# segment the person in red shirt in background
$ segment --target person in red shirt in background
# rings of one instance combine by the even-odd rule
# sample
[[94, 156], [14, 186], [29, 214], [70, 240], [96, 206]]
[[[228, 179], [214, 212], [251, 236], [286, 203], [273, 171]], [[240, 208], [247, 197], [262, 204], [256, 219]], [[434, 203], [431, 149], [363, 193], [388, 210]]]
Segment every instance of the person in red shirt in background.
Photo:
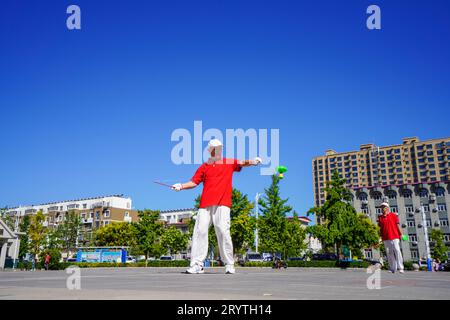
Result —
[[212, 139], [208, 145], [208, 150], [211, 155], [207, 162], [201, 165], [189, 182], [183, 184], [179, 183], [173, 185], [172, 189], [176, 191], [194, 188], [203, 181], [203, 189], [201, 197], [199, 210], [196, 219], [192, 241], [191, 257], [190, 268], [186, 269], [186, 273], [193, 274], [204, 273], [203, 263], [207, 255], [208, 245], [208, 231], [211, 221], [214, 225], [218, 243], [221, 259], [225, 265], [225, 272], [228, 274], [235, 274], [233, 251], [233, 245], [230, 233], [230, 214], [232, 190], [232, 176], [234, 172], [238, 172], [244, 167], [257, 165], [262, 162], [261, 158], [240, 161], [235, 159], [222, 158], [222, 143], [216, 139]]
[[49, 269], [49, 265], [51, 258], [51, 257], [48, 252], [45, 257], [44, 264], [45, 269], [47, 270]]
[[394, 274], [398, 269], [400, 273], [404, 273], [404, 268], [402, 254], [400, 248], [400, 240], [402, 236], [402, 231], [400, 227], [400, 223], [397, 215], [389, 210], [389, 204], [385, 202], [381, 204], [382, 214], [378, 216], [378, 225], [379, 223], [381, 237], [385, 247], [389, 265], [390, 271]]

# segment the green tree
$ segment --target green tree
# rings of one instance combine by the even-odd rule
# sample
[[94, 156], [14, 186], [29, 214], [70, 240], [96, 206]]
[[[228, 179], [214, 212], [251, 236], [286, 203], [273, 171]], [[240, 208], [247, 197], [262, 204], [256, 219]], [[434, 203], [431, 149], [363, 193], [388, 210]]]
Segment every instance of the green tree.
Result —
[[13, 215], [10, 215], [6, 213], [8, 209], [7, 207], [3, 208], [0, 208], [0, 218], [3, 220], [10, 230], [15, 231], [15, 219]]
[[[379, 229], [378, 225], [373, 223], [366, 215], [361, 213], [357, 213], [357, 222], [354, 228], [353, 233], [353, 241], [349, 245], [351, 250], [353, 254], [357, 253], [359, 256], [363, 256], [362, 249], [370, 247], [378, 242], [380, 237], [379, 234]], [[381, 248], [378, 249], [381, 250]]]
[[46, 245], [46, 249], [52, 250], [55, 249], [60, 249], [62, 246], [62, 242], [59, 237], [58, 229], [48, 230]]
[[119, 247], [126, 246], [130, 247], [136, 244], [136, 237], [135, 230], [132, 224], [125, 222], [114, 222], [98, 229], [94, 233], [95, 245], [100, 246], [117, 246]]
[[29, 248], [33, 256], [36, 258], [44, 247], [46, 242], [46, 238], [48, 230], [43, 224], [45, 220], [45, 217], [41, 209], [31, 217], [28, 232], [30, 242], [30, 246]]
[[31, 219], [29, 215], [25, 215], [19, 225], [19, 230], [25, 234], [20, 235], [20, 237], [19, 258], [24, 258], [26, 255], [30, 250], [30, 246], [29, 229], [31, 221]]
[[164, 229], [161, 238], [161, 245], [170, 255], [178, 253], [186, 249], [188, 244], [188, 235], [183, 233], [179, 230], [173, 226]]
[[345, 186], [346, 179], [340, 179], [338, 172], [334, 171], [331, 181], [327, 181], [325, 190], [327, 194], [327, 199], [321, 207], [310, 208], [307, 215], [314, 214], [321, 216], [324, 221], [322, 224], [313, 226], [309, 229], [313, 236], [319, 239], [325, 247], [335, 246], [338, 256], [343, 245], [359, 250], [365, 246], [369, 246], [377, 242], [379, 238], [378, 227], [368, 219], [362, 215], [358, 215], [356, 211], [351, 204], [351, 193]]
[[306, 228], [302, 226], [298, 218], [298, 214], [294, 211], [292, 219], [287, 221], [285, 235], [283, 236], [284, 240], [284, 253], [286, 257], [296, 257], [300, 256], [307, 247], [306, 238], [307, 233]]
[[272, 182], [268, 189], [265, 189], [265, 193], [264, 197], [260, 198], [259, 202], [261, 214], [257, 222], [258, 226], [258, 231], [260, 243], [259, 245], [262, 251], [274, 253], [279, 252], [286, 256], [286, 239], [288, 227], [288, 221], [285, 216], [292, 211], [292, 207], [286, 204], [289, 199], [282, 199], [280, 195], [280, 190], [279, 185], [280, 179], [277, 175], [272, 175]]
[[148, 257], [155, 256], [159, 256], [164, 253], [164, 249], [161, 243], [161, 237], [163, 233], [164, 229], [164, 223], [159, 219], [160, 211], [155, 211], [146, 209], [138, 212], [139, 220], [137, 223], [134, 223], [135, 232], [137, 239], [136, 247], [138, 252], [140, 252], [145, 255], [145, 261], [147, 262]]
[[254, 231], [256, 227], [256, 222], [255, 218], [251, 216], [252, 211], [254, 207], [253, 203], [249, 201], [247, 195], [243, 194], [237, 189], [233, 189], [232, 194], [232, 205], [230, 210], [231, 224], [230, 231], [235, 253], [242, 254], [254, 245]]
[[79, 235], [81, 231], [82, 225], [81, 219], [77, 213], [73, 211], [69, 211], [65, 216], [62, 224], [58, 225], [55, 235], [54, 235], [57, 239], [61, 246], [68, 254], [71, 249], [76, 248], [77, 244], [77, 240]]
[[431, 241], [435, 242], [432, 253], [432, 258], [434, 259], [438, 259], [442, 262], [447, 260], [447, 253], [450, 249], [445, 245], [443, 232], [439, 229], [432, 229], [431, 234]]

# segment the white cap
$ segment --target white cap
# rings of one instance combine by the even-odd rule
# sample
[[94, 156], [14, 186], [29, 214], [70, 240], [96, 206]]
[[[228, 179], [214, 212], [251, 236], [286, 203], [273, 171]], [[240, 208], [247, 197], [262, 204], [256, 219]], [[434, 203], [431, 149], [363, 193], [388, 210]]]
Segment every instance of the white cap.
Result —
[[380, 207], [384, 207], [385, 206], [389, 208], [389, 204], [386, 202], [382, 202], [384, 203], [381, 203]]
[[222, 145], [221, 141], [217, 139], [213, 139], [209, 141], [207, 149], [211, 152], [212, 149], [219, 147], [223, 146]]

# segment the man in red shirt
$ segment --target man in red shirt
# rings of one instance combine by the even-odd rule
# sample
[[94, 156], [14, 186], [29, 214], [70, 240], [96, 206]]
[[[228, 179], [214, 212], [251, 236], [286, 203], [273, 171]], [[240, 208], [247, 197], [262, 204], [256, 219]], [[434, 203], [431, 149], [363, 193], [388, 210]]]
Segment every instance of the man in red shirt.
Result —
[[378, 216], [378, 225], [379, 223], [381, 237], [385, 247], [388, 259], [390, 271], [394, 274], [398, 269], [400, 273], [404, 273], [404, 268], [402, 254], [400, 248], [400, 240], [402, 236], [402, 231], [400, 227], [400, 223], [397, 215], [389, 210], [389, 204], [385, 202], [381, 204], [382, 214]]
[[204, 273], [203, 267], [203, 263], [207, 255], [208, 245], [208, 230], [212, 220], [216, 233], [221, 258], [225, 265], [226, 274], [235, 274], [234, 266], [233, 247], [230, 232], [230, 214], [232, 190], [232, 176], [234, 172], [239, 172], [242, 167], [257, 165], [263, 161], [258, 157], [253, 160], [247, 160], [241, 161], [234, 159], [222, 158], [222, 143], [216, 139], [212, 139], [208, 145], [208, 150], [211, 155], [207, 162], [201, 165], [189, 182], [182, 184], [178, 183], [172, 186], [172, 189], [177, 191], [194, 188], [203, 181], [203, 190], [200, 202], [200, 205], [195, 224], [192, 241], [191, 258], [190, 268], [186, 270], [186, 273], [193, 274]]

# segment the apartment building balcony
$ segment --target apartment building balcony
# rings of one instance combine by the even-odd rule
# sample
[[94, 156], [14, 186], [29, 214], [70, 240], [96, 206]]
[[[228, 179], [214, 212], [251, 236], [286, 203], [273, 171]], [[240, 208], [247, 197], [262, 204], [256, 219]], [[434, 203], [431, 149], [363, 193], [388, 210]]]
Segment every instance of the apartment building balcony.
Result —
[[25, 214], [33, 214], [37, 212], [37, 210], [35, 209], [27, 209], [26, 211], [25, 209]]
[[109, 202], [101, 201], [96, 203], [95, 203], [91, 205], [91, 209], [100, 208], [106, 208], [110, 207], [110, 203]]
[[92, 225], [93, 221], [93, 218], [82, 218], [82, 223], [87, 224], [91, 223]]
[[49, 214], [51, 212], [58, 212], [59, 210], [59, 206], [51, 206], [53, 207], [49, 207], [48, 210]]

